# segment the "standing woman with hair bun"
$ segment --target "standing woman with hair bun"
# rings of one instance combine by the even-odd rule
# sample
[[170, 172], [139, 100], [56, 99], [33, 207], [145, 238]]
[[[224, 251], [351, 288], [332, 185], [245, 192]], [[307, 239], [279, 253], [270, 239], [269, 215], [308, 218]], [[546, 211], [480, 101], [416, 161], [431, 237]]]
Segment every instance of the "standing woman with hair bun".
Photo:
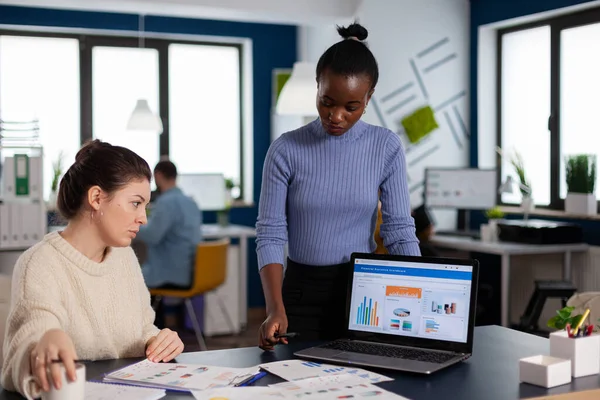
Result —
[[[154, 324], [155, 315], [150, 303], [150, 295], [144, 281], [139, 263], [130, 245], [141, 225], [146, 223], [146, 206], [149, 202], [151, 172], [147, 162], [130, 150], [96, 140], [87, 144], [78, 152], [75, 162], [61, 180], [58, 196], [58, 209], [69, 222], [64, 231], [49, 233], [38, 243], [23, 253], [16, 263], [13, 274], [13, 288], [4, 346], [4, 361], [1, 373], [1, 384], [7, 390], [40, 394], [39, 390], [48, 391], [52, 385], [58, 389], [66, 383], [61, 381], [59, 359], [65, 368], [70, 381], [76, 380], [74, 359], [95, 360], [145, 356], [153, 362], [170, 361], [182, 352], [183, 344], [176, 333], [168, 329], [160, 331]], [[32, 387], [24, 387], [30, 376], [35, 377]]]
[[[377, 215], [379, 190], [381, 194], [383, 221], [380, 230], [384, 245], [391, 254], [420, 256], [420, 252], [411, 215], [404, 150], [398, 135], [387, 129], [365, 123], [361, 119], [375, 89], [379, 75], [377, 61], [364, 42], [369, 32], [360, 25], [355, 23], [347, 27], [337, 27], [343, 39], [326, 50], [319, 60], [316, 69], [318, 91], [316, 102], [319, 118], [305, 126], [284, 134], [272, 143], [265, 159], [257, 222], [257, 251], [260, 273], [267, 306], [267, 317], [259, 331], [259, 347], [270, 351], [276, 343], [287, 343], [287, 339], [274, 336], [289, 331], [300, 333], [300, 339], [323, 340], [339, 338], [345, 330], [346, 285], [351, 267], [349, 261], [352, 252], [373, 252], [376, 247], [374, 237]], [[289, 254], [286, 272], [283, 279], [284, 247], [287, 241]]]

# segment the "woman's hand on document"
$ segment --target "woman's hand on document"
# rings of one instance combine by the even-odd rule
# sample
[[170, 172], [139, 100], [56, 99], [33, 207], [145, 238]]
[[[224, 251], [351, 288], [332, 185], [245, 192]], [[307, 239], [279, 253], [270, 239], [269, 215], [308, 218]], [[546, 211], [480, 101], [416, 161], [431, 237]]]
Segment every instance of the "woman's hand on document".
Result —
[[157, 336], [154, 337], [149, 340], [146, 349], [146, 355], [148, 359], [153, 362], [169, 362], [181, 353], [184, 349], [184, 345], [177, 333], [167, 328], [160, 331]]
[[259, 347], [264, 350], [273, 350], [274, 346], [279, 343], [288, 344], [287, 338], [275, 338], [275, 333], [282, 334], [287, 332], [288, 322], [285, 310], [275, 311], [269, 314], [259, 329]]

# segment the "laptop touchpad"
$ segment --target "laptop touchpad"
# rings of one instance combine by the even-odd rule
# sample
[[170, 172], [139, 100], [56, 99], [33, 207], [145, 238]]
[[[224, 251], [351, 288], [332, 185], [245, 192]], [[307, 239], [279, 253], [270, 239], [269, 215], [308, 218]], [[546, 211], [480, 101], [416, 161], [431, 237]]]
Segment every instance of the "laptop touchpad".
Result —
[[378, 357], [376, 356], [360, 354], [361, 353], [352, 353], [344, 352], [335, 356], [334, 359], [345, 360], [351, 361], [364, 362], [373, 361], [374, 358]]

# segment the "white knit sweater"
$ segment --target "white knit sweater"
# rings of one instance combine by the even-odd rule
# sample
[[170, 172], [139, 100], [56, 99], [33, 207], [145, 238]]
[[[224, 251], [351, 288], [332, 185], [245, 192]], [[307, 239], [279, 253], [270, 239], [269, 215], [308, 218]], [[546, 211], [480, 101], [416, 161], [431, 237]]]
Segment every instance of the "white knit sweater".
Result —
[[46, 331], [53, 328], [63, 329], [73, 340], [78, 358], [84, 360], [107, 359], [144, 356], [146, 342], [160, 331], [153, 325], [155, 314], [150, 305], [149, 292], [144, 282], [139, 263], [131, 248], [110, 248], [102, 263], [93, 262], [73, 247], [56, 231], [45, 236], [42, 241], [26, 251], [17, 262], [13, 273], [11, 305], [3, 348], [4, 359], [0, 382], [5, 389], [22, 392], [24, 380], [29, 374], [29, 356], [32, 349]]

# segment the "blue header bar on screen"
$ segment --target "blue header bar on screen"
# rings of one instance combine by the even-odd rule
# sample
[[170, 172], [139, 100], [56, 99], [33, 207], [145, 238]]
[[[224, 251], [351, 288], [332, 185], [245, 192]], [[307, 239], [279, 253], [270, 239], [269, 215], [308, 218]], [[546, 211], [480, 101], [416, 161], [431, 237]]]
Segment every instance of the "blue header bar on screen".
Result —
[[383, 266], [374, 265], [354, 264], [354, 272], [379, 274], [418, 277], [464, 280], [470, 281], [472, 278], [472, 272], [452, 270], [434, 269], [408, 267], [410, 268]]

